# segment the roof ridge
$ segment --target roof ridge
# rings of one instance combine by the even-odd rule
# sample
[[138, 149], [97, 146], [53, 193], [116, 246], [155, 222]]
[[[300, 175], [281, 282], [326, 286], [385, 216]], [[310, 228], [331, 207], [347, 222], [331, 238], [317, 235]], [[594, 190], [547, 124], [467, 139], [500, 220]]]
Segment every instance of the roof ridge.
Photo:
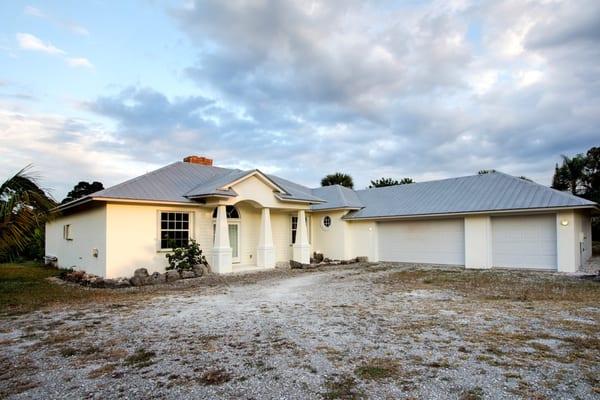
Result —
[[407, 187], [413, 185], [425, 184], [438, 182], [455, 180], [467, 178], [472, 178], [486, 175], [488, 174], [473, 174], [471, 175], [467, 175], [456, 177], [452, 177], [436, 179], [419, 182], [415, 182], [402, 184], [385, 186], [381, 187], [368, 187], [364, 189], [353, 190], [356, 192], [361, 192], [379, 190], [384, 190], [396, 187]]
[[543, 185], [537, 182], [527, 179], [525, 179], [515, 176], [499, 171], [495, 171], [495, 173], [514, 179], [516, 179], [526, 184], [532, 185], [546, 189], [550, 189], [551, 190], [558, 195], [571, 199], [575, 199], [579, 201], [588, 202], [591, 204], [598, 204], [594, 202], [584, 198], [565, 191], [561, 191], [551, 187]]

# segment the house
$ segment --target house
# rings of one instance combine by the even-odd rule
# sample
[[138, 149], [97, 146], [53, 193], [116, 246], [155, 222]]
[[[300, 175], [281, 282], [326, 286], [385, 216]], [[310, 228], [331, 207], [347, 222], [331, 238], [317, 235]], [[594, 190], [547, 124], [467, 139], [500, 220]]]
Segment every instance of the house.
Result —
[[244, 171], [213, 166], [212, 160], [204, 157], [191, 156], [167, 166], [59, 207], [60, 216], [46, 224], [46, 254], [57, 257], [60, 267], [72, 267], [105, 277], [131, 276], [136, 268], [145, 267], [150, 271], [163, 271], [166, 265], [165, 253], [174, 245], [183, 245], [193, 237], [204, 251], [214, 272], [227, 273], [253, 269], [267, 269], [292, 260], [308, 264], [312, 251], [319, 252], [332, 259], [348, 259], [365, 255], [369, 260], [463, 265], [469, 268], [530, 268], [575, 272], [591, 255], [591, 213], [597, 211], [597, 204], [569, 194], [499, 172], [381, 188], [353, 190], [338, 185], [312, 189], [257, 170]]

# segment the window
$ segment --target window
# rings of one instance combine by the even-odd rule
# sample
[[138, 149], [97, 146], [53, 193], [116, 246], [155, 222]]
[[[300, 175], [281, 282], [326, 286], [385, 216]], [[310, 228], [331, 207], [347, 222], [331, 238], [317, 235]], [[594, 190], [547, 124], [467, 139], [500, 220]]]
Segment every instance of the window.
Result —
[[322, 223], [323, 227], [327, 229], [328, 228], [331, 226], [332, 221], [330, 216], [324, 216], [322, 220]]
[[179, 212], [160, 212], [160, 249], [168, 249], [187, 246], [189, 241], [190, 221], [189, 213]]
[[[226, 207], [226, 217], [229, 219], [238, 219], [240, 218], [239, 214], [237, 210], [234, 206], [229, 205], [227, 206]], [[217, 218], [218, 207], [214, 209], [212, 218]]]
[[63, 238], [66, 240], [73, 240], [71, 235], [72, 235], [71, 225], [69, 224], [63, 226]]
[[[297, 216], [292, 216], [291, 219], [291, 243], [293, 244], [296, 242], [297, 224], [298, 221]], [[308, 235], [308, 240], [310, 244], [311, 241], [311, 234], [310, 221], [310, 217], [306, 216], [305, 220], [306, 220], [307, 231]]]
[[293, 245], [296, 241], [297, 225], [298, 219], [296, 216], [292, 216], [291, 219], [291, 242]]

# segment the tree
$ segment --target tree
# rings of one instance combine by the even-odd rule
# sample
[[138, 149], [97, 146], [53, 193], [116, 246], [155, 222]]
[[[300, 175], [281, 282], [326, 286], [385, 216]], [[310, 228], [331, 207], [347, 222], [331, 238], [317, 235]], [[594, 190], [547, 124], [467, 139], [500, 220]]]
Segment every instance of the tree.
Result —
[[478, 171], [478, 175], [482, 175], [491, 173], [495, 173], [497, 171], [494, 169], [485, 169]]
[[375, 180], [371, 180], [371, 184], [368, 188], [374, 188], [390, 186], [399, 185], [400, 183], [399, 181], [393, 178], [387, 178], [383, 177]]
[[[30, 172], [30, 165], [23, 169], [0, 185], [0, 261], [12, 260], [25, 254], [28, 247], [40, 248], [39, 243], [31, 243], [36, 240], [43, 242], [43, 231], [44, 225], [50, 214], [50, 210], [56, 206], [54, 200], [42, 189], [38, 185], [35, 178]], [[39, 257], [44, 254], [35, 254]]]
[[339, 172], [335, 172], [337, 173], [326, 175], [321, 181], [321, 185], [324, 186], [339, 185], [347, 187], [352, 189], [354, 185], [352, 177], [350, 175]]
[[412, 178], [406, 177], [404, 178], [402, 178], [399, 183], [400, 185], [407, 184], [415, 183], [415, 182]]
[[557, 164], [555, 164], [555, 171], [553, 177], [551, 186], [552, 188], [557, 190], [564, 191], [568, 190], [569, 186], [567, 180], [566, 182], [564, 171], [559, 167], [557, 162]]
[[591, 147], [586, 154], [586, 163], [584, 169], [584, 178], [585, 192], [584, 197], [596, 202], [600, 202], [600, 147]]
[[585, 175], [584, 171], [586, 164], [586, 158], [582, 154], [578, 154], [571, 158], [564, 155], [560, 155], [563, 159], [563, 163], [560, 169], [564, 179], [568, 184], [568, 190], [570, 190], [572, 194], [577, 195], [584, 184]]
[[79, 181], [73, 188], [62, 201], [61, 204], [64, 204], [69, 202], [83, 197], [87, 195], [104, 189], [103, 183], [95, 181], [91, 183], [83, 181]]

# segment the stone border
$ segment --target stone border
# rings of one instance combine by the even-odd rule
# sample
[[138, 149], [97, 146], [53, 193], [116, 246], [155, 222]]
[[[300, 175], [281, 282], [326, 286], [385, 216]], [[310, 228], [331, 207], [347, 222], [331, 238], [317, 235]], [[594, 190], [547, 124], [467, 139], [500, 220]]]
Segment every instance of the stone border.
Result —
[[198, 278], [210, 273], [210, 269], [208, 265], [198, 264], [193, 269], [179, 271], [175, 270], [171, 270], [164, 273], [154, 272], [151, 276], [146, 268], [140, 268], [134, 271], [134, 277], [128, 278], [123, 277], [114, 279], [105, 278], [82, 271], [75, 271], [67, 273], [61, 276], [61, 279], [67, 282], [75, 283], [84, 286], [95, 288], [102, 288], [113, 289], [163, 284], [169, 282], [173, 282], [182, 279]]

